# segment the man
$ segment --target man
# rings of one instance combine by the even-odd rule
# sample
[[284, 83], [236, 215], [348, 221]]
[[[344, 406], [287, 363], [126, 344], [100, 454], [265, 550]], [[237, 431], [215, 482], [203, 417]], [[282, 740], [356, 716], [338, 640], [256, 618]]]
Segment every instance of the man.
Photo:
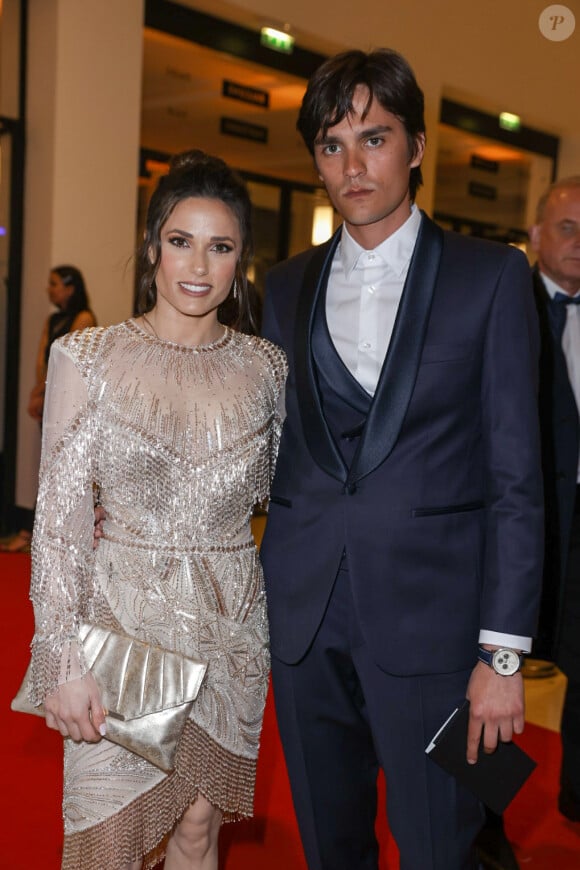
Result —
[[534, 652], [539, 656], [553, 657], [568, 679], [561, 724], [562, 755], [561, 786], [558, 803], [561, 813], [572, 821], [580, 821], [580, 452], [580, 190], [580, 176], [562, 179], [550, 186], [538, 203], [535, 223], [530, 230], [530, 243], [538, 258], [534, 272], [534, 291], [540, 323], [541, 343], [540, 372], [540, 417], [545, 495], [546, 542], [544, 572], [544, 585], [540, 615], [540, 630]]
[[[475, 867], [472, 845], [483, 815], [477, 800], [424, 754], [432, 735], [466, 695], [472, 701], [466, 756], [474, 764], [481, 738], [488, 752], [524, 729], [524, 703], [518, 653], [529, 651], [535, 628], [540, 585], [543, 520], [536, 390], [537, 324], [527, 260], [515, 249], [443, 232], [413, 205], [425, 144], [422, 94], [406, 61], [394, 51], [350, 51], [326, 61], [310, 80], [297, 124], [343, 225], [329, 242], [275, 267], [267, 280], [263, 333], [286, 350], [290, 367], [286, 396], [287, 413], [261, 552], [266, 574], [276, 707], [303, 844], [310, 870], [377, 870], [378, 858], [374, 832], [377, 770], [386, 773], [389, 824], [400, 850], [402, 870], [456, 870]], [[506, 647], [493, 669], [490, 650]]]

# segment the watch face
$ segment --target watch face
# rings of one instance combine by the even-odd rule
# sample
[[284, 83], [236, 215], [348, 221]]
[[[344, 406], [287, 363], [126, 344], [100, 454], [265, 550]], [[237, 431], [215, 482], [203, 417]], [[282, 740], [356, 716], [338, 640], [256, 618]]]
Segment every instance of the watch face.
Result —
[[508, 649], [499, 649], [494, 652], [492, 658], [492, 665], [495, 671], [499, 674], [506, 676], [512, 675], [518, 671], [520, 667], [520, 660], [519, 655], [512, 650]]

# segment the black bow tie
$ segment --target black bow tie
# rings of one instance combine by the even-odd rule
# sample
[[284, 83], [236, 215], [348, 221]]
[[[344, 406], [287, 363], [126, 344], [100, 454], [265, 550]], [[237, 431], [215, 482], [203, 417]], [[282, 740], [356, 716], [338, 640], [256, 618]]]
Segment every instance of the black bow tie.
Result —
[[572, 304], [576, 305], [580, 304], [580, 296], [571, 296], [567, 294], [557, 291], [553, 297], [553, 301], [561, 305], [565, 305]]
[[567, 317], [567, 305], [580, 305], [580, 296], [576, 296], [572, 297], [567, 294], [557, 291], [551, 299], [550, 310], [553, 330], [557, 340], [561, 341], [566, 323]]

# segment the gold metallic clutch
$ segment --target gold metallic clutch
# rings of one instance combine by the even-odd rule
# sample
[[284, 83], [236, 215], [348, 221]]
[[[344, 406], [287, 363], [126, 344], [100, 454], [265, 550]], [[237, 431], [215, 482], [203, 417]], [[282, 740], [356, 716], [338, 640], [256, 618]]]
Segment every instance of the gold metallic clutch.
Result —
[[[174, 652], [157, 647], [111, 630], [88, 624], [82, 624], [79, 631], [87, 663], [98, 684], [103, 704], [107, 711], [107, 739], [132, 751], [166, 772], [172, 771], [178, 741], [202, 682], [207, 665]], [[45, 716], [44, 706], [35, 707], [29, 702], [30, 665], [21, 686], [11, 705], [13, 710]]]

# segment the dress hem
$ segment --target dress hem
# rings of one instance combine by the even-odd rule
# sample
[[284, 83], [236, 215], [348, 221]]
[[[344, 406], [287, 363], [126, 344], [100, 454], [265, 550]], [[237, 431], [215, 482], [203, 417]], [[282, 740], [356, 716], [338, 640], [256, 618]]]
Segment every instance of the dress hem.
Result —
[[85, 830], [65, 835], [62, 864], [63, 870], [123, 870], [128, 863], [143, 860], [143, 870], [152, 870], [164, 857], [169, 837], [187, 808], [200, 794], [223, 813], [223, 823], [252, 817], [256, 764], [256, 760], [235, 756], [220, 746], [205, 732], [190, 720], [186, 725], [178, 748], [175, 771], [112, 816]]

